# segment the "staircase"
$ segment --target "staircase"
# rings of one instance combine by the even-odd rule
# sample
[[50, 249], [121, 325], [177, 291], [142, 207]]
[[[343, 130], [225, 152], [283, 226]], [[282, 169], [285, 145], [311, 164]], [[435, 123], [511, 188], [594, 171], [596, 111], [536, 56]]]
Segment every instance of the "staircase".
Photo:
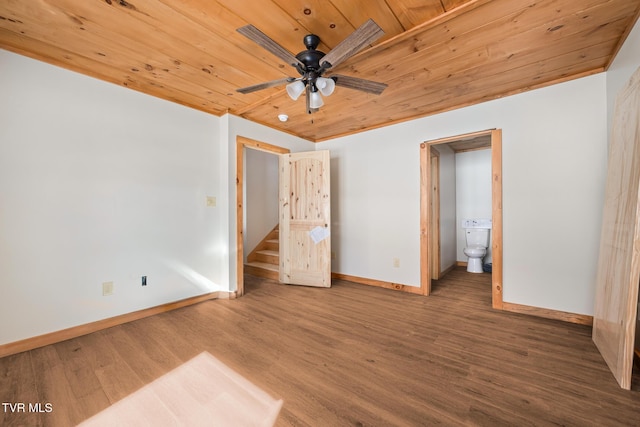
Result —
[[247, 257], [247, 263], [244, 264], [244, 273], [256, 276], [277, 280], [279, 279], [279, 229], [277, 224], [272, 231], [265, 237]]

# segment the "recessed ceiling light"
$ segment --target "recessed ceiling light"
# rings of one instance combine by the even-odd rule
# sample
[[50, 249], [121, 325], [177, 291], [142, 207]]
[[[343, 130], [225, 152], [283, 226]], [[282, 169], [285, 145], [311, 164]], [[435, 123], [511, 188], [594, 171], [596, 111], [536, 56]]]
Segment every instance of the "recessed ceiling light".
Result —
[[288, 115], [284, 114], [280, 114], [279, 113], [278, 118], [281, 122], [285, 122], [288, 121]]

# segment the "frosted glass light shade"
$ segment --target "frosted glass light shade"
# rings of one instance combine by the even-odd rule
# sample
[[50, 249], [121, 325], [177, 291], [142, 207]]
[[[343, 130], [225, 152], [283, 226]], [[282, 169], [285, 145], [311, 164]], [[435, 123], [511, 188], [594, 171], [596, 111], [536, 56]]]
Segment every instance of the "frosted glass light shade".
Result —
[[322, 107], [324, 104], [322, 97], [319, 92], [310, 92], [310, 105], [309, 103], [310, 108], [312, 108], [316, 109]]
[[304, 92], [305, 88], [305, 84], [300, 80], [298, 80], [286, 85], [286, 89], [288, 94], [294, 101], [298, 99], [300, 95]]
[[324, 96], [328, 96], [332, 94], [335, 88], [335, 84], [334, 80], [329, 78], [319, 77], [316, 81], [316, 86]]

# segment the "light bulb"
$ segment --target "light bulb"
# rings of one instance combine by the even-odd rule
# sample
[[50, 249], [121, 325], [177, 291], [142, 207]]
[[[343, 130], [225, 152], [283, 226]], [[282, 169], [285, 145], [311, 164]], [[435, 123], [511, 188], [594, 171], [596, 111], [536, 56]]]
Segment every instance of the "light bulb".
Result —
[[330, 96], [333, 92], [335, 88], [335, 84], [334, 80], [329, 78], [319, 77], [316, 81], [316, 86], [324, 96]]
[[288, 94], [294, 101], [298, 99], [300, 95], [304, 92], [305, 88], [305, 84], [301, 80], [297, 80], [285, 86]]
[[310, 105], [309, 103], [310, 108], [316, 109], [322, 107], [324, 104], [322, 97], [319, 92], [310, 92]]

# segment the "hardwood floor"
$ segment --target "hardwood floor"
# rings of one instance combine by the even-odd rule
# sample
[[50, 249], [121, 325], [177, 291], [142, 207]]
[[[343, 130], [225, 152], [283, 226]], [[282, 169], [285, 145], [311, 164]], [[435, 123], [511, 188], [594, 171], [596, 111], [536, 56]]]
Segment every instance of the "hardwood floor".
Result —
[[53, 345], [0, 359], [0, 402], [15, 403], [51, 403], [52, 412], [11, 412], [5, 404], [0, 414], [0, 426], [72, 426], [88, 418], [201, 353], [208, 352], [284, 404], [276, 425], [315, 426], [525, 425], [625, 426], [640, 425], [640, 394], [636, 375], [633, 392], [621, 390], [592, 342], [590, 327], [492, 310], [490, 275], [468, 274], [461, 267], [434, 284], [433, 296], [427, 297], [335, 280], [333, 288], [321, 289], [281, 285], [270, 280], [247, 276], [245, 283], [246, 295], [238, 299], [209, 301], [137, 321]]

